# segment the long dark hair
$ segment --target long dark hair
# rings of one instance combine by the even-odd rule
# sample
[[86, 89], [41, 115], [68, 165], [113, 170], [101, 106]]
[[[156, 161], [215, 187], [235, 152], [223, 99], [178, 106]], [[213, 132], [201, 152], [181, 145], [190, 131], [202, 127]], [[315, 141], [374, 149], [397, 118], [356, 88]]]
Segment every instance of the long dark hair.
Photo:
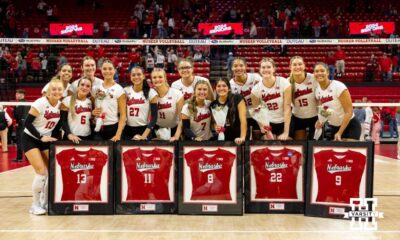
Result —
[[[231, 87], [229, 81], [225, 78], [221, 78], [216, 81], [216, 85], [218, 85], [218, 83], [222, 81], [223, 82], [228, 86], [228, 94], [226, 103], [223, 105], [227, 105], [229, 110], [228, 111], [227, 120], [229, 120], [230, 125], [233, 126], [236, 120], [237, 105], [236, 107], [235, 105], [234, 98], [234, 94], [232, 94]], [[221, 105], [218, 100], [219, 98], [218, 94], [217, 94], [215, 103], [219, 105]], [[211, 106], [214, 107], [216, 106]]]
[[[144, 78], [142, 84], [142, 90], [144, 95], [146, 99], [148, 99], [150, 88], [149, 84], [148, 83], [146, 78], [144, 77]], [[143, 75], [144, 76], [144, 72], [143, 68], [139, 66], [136, 66], [132, 68], [130, 74], [132, 74], [132, 71], [136, 69], [140, 70]]]

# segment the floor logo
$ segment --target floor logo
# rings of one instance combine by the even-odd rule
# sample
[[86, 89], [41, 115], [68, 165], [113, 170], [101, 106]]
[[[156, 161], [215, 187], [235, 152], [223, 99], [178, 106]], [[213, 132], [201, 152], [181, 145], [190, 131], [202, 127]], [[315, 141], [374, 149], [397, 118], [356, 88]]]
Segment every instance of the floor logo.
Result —
[[351, 211], [345, 213], [344, 218], [348, 219], [351, 218], [351, 230], [377, 230], [378, 226], [376, 219], [379, 218], [383, 218], [383, 212], [376, 211], [378, 200], [375, 198], [350, 198]]

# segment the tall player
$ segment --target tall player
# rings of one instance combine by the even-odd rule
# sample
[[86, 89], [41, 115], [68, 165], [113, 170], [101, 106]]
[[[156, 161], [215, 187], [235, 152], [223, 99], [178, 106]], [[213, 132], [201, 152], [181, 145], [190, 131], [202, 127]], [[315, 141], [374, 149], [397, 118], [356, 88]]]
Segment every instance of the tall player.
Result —
[[171, 130], [170, 141], [175, 141], [179, 139], [181, 135], [182, 129], [182, 124], [180, 120], [180, 115], [184, 102], [184, 97], [182, 93], [178, 90], [174, 88], [169, 87], [167, 80], [166, 73], [164, 69], [158, 68], [154, 68], [151, 74], [151, 78], [154, 89], [151, 89], [149, 95], [151, 99], [158, 96], [158, 115], [155, 129], [166, 128]]
[[[95, 94], [95, 92], [93, 92], [94, 89], [101, 85], [102, 85], [103, 81], [99, 78], [95, 77], [96, 69], [96, 63], [93, 57], [89, 56], [84, 56], [81, 62], [82, 76], [82, 77], [86, 77], [92, 81], [92, 92], [91, 93], [93, 97]], [[79, 79], [74, 81], [71, 85], [69, 90], [68, 91], [68, 95], [70, 95], [73, 93], [77, 91]]]
[[[26, 119], [24, 132], [22, 136], [22, 141], [23, 149], [28, 160], [34, 169], [35, 175], [32, 185], [33, 195], [33, 203], [29, 213], [36, 215], [42, 215], [46, 213], [47, 203], [48, 179], [48, 159], [49, 143], [58, 140], [51, 135], [60, 126], [59, 122], [60, 118], [60, 100], [64, 91], [62, 81], [54, 77], [49, 84], [49, 88], [47, 92], [47, 96], [42, 97], [36, 100], [32, 105], [27, 118]], [[40, 199], [43, 199], [42, 203]]]
[[224, 132], [226, 141], [233, 141], [239, 145], [245, 141], [247, 132], [247, 127], [246, 106], [244, 98], [238, 94], [233, 94], [231, 90], [230, 84], [227, 79], [221, 78], [216, 83], [216, 100], [211, 103], [210, 107], [211, 109], [222, 108], [227, 108], [227, 115], [224, 127], [216, 124], [214, 125], [217, 133]]
[[[61, 65], [57, 74], [57, 78], [58, 76], [60, 80], [62, 80], [64, 88], [63, 97], [64, 99], [67, 95], [68, 97], [68, 91], [70, 87], [71, 86], [70, 81], [72, 78], [73, 72], [72, 67], [70, 64], [66, 63], [66, 64]], [[47, 83], [44, 87], [41, 92], [43, 96], [46, 96], [46, 92], [48, 91], [49, 83]]]
[[[232, 63], [232, 67], [233, 77], [230, 81], [230, 86], [232, 90], [232, 93], [238, 94], [242, 95], [245, 101], [247, 108], [248, 108], [252, 105], [251, 94], [252, 89], [258, 82], [262, 81], [261, 76], [257, 73], [247, 73], [247, 67], [246, 60], [242, 58], [235, 58]], [[250, 138], [250, 126], [254, 130], [259, 130], [259, 127], [256, 121], [250, 117], [249, 111], [247, 109], [247, 127], [248, 129], [247, 138]], [[253, 139], [258, 139], [260, 136], [259, 132], [253, 132]]]
[[187, 103], [183, 107], [181, 115], [183, 126], [184, 134], [186, 139], [198, 141], [208, 140], [212, 137], [211, 128], [211, 111], [209, 107], [211, 102], [207, 98], [212, 92], [209, 85], [209, 82], [204, 80], [198, 80], [194, 87], [194, 93]]
[[[114, 80], [114, 75], [116, 70], [111, 60], [105, 59], [103, 63], [101, 71], [104, 78], [104, 82], [99, 85], [92, 85], [92, 91], [97, 96], [102, 95], [101, 104], [101, 108], [95, 108], [93, 111], [93, 116], [98, 117], [104, 113], [104, 117], [103, 121], [104, 125], [100, 131], [95, 134], [94, 138], [100, 140], [111, 140], [115, 142], [121, 140], [122, 133], [126, 123], [126, 95], [124, 89], [118, 84]], [[99, 99], [96, 97], [96, 101]]]
[[[292, 125], [294, 132], [294, 140], [300, 140], [311, 139], [314, 137], [315, 127], [315, 123], [318, 119], [317, 114], [318, 114], [317, 107], [318, 104], [315, 95], [315, 90], [318, 84], [314, 77], [312, 73], [305, 72], [305, 64], [303, 58], [299, 56], [295, 56], [290, 59], [290, 75], [288, 79], [292, 87], [293, 106], [292, 113]], [[308, 129], [308, 135], [306, 130]]]
[[[317, 63], [314, 68], [314, 74], [315, 78], [318, 82], [318, 86], [316, 90], [316, 97], [320, 104], [324, 110], [324, 114], [332, 128], [333, 139], [338, 141], [345, 140], [359, 140], [361, 133], [361, 124], [354, 116], [351, 97], [347, 87], [342, 83], [336, 80], [329, 80], [328, 76], [329, 74], [329, 67], [324, 63]], [[322, 128], [322, 124], [318, 119], [315, 126], [317, 128]]]
[[[180, 59], [177, 64], [177, 66], [178, 72], [181, 77], [181, 78], [172, 83], [170, 87], [180, 90], [184, 96], [184, 101], [188, 100], [192, 96], [194, 91], [194, 87], [197, 81], [202, 80], [207, 81], [209, 84], [209, 79], [199, 76], [197, 76], [193, 75], [193, 63], [191, 60], [187, 59]], [[211, 91], [208, 96], [207, 95], [208, 100], [213, 100], [213, 94]]]
[[269, 58], [263, 58], [260, 63], [260, 73], [262, 77], [262, 81], [257, 84], [251, 91], [251, 100], [254, 108], [261, 104], [262, 104], [268, 108], [269, 113], [269, 120], [271, 128], [271, 131], [275, 138], [282, 140], [286, 140], [289, 138], [289, 134], [291, 117], [291, 112], [292, 90], [288, 81], [284, 78], [279, 76], [275, 76], [276, 65], [273, 59]]
[[149, 98], [150, 87], [145, 79], [144, 70], [140, 67], [132, 67], [130, 74], [132, 85], [124, 88], [127, 99], [127, 124], [125, 127], [123, 134], [123, 138], [127, 140], [135, 139], [136, 140], [146, 140], [150, 135], [157, 121], [158, 101], [158, 97]]
[[78, 87], [78, 91], [70, 96], [63, 99], [61, 106], [61, 113], [62, 127], [64, 131], [64, 139], [67, 139], [75, 143], [79, 143], [82, 139], [86, 140], [90, 139], [91, 132], [90, 123], [93, 107], [92, 102], [89, 97], [92, 86], [92, 82], [85, 77], [84, 77], [79, 80]]

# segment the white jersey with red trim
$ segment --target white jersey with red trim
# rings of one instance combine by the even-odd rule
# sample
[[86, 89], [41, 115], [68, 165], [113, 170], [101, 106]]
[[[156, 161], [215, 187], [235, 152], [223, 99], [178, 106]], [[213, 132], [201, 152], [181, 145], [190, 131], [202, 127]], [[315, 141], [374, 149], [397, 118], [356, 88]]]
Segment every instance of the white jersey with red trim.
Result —
[[105, 125], [112, 125], [116, 123], [118, 123], [119, 118], [118, 115], [119, 110], [118, 107], [118, 98], [125, 94], [124, 90], [119, 84], [115, 83], [114, 85], [108, 88], [105, 88], [102, 84], [91, 89], [95, 92], [95, 101], [96, 107], [100, 107], [102, 108], [102, 112], [105, 113], [104, 124]]
[[253, 88], [251, 93], [256, 97], [260, 99], [260, 104], [264, 104], [267, 108], [270, 113], [269, 118], [270, 123], [280, 123], [284, 122], [284, 93], [286, 89], [290, 87], [290, 84], [287, 79], [277, 76], [274, 85], [270, 88], [265, 86], [262, 81], [260, 82]]
[[[95, 93], [94, 89], [97, 87], [102, 85], [103, 84], [103, 80], [99, 78], [95, 77], [93, 82], [92, 83], [92, 88], [91, 92], [92, 96], [95, 96], [96, 91]], [[78, 89], [78, 83], [81, 78], [79, 79], [78, 79], [73, 82], [72, 83], [70, 87], [69, 86], [69, 91], [72, 91], [70, 92], [75, 93]]]
[[252, 104], [251, 99], [251, 92], [254, 86], [260, 82], [261, 80], [262, 82], [262, 77], [257, 73], [247, 73], [247, 77], [246, 82], [242, 85], [237, 84], [232, 77], [231, 81], [230, 79], [230, 84], [232, 93], [234, 93], [242, 95], [245, 101], [247, 108], [247, 117], [250, 118], [249, 109], [248, 105], [249, 106], [253, 105]]
[[[61, 102], [59, 100], [55, 107], [51, 105], [48, 100], [47, 97], [42, 97], [38, 99], [30, 106], [35, 109], [39, 112], [39, 116], [36, 117], [32, 123], [41, 136], [51, 136], [52, 132], [58, 123], [60, 119], [60, 106]], [[32, 137], [35, 138], [33, 134], [32, 135], [26, 127], [23, 131]]]
[[[343, 91], [347, 90], [347, 87], [342, 83], [336, 80], [331, 80], [329, 86], [324, 90], [318, 85], [316, 92], [316, 97], [324, 109], [331, 112], [327, 118], [330, 125], [337, 126], [341, 126], [345, 114], [344, 109], [339, 99], [339, 98]], [[352, 116], [354, 118], [354, 112]]]
[[197, 114], [195, 117], [190, 113], [189, 108], [189, 104], [187, 103], [183, 106], [182, 110], [182, 114], [183, 114], [190, 118], [190, 127], [193, 132], [196, 136], [196, 137], [200, 137], [204, 140], [208, 140], [212, 137], [211, 128], [210, 123], [211, 125], [211, 112], [209, 108], [211, 101], [206, 100], [204, 106], [202, 107], [196, 107], [197, 109]]
[[318, 112], [318, 105], [317, 100], [315, 96], [315, 91], [318, 84], [314, 77], [314, 75], [310, 73], [306, 73], [306, 77], [304, 81], [300, 84], [294, 83], [295, 84], [293, 96], [294, 97], [293, 102], [293, 107], [292, 111], [294, 116], [302, 119], [311, 118], [317, 116]]
[[197, 81], [202, 80], [209, 82], [210, 81], [206, 78], [199, 76], [194, 76], [194, 79], [191, 85], [189, 86], [184, 85], [181, 78], [175, 81], [171, 84], [171, 87], [177, 89], [182, 92], [183, 96], [184, 94], [184, 99], [185, 101], [189, 99], [193, 95], [194, 89], [194, 87], [197, 82]]
[[[69, 110], [68, 117], [68, 123], [71, 133], [78, 136], [89, 136], [91, 133], [90, 123], [91, 113], [93, 109], [92, 103], [90, 99], [86, 98], [85, 100], [81, 100], [77, 99], [74, 106], [75, 110], [75, 115], [73, 116], [72, 117], [71, 110]], [[70, 108], [70, 106], [71, 96], [67, 96], [69, 97], [64, 98], [62, 102], [63, 103], [65, 107]]]
[[[177, 111], [177, 102], [181, 99], [183, 98], [183, 94], [178, 90], [174, 88], [169, 87], [168, 91], [166, 95], [162, 97], [159, 97], [158, 104], [158, 112], [157, 123], [156, 123], [159, 127], [166, 128], [173, 128], [177, 126], [179, 122], [179, 114]], [[149, 98], [152, 99], [156, 96], [158, 96], [158, 93], [153, 89], [151, 89], [149, 93]]]
[[133, 86], [129, 86], [124, 88], [125, 93], [127, 97], [127, 125], [132, 127], [145, 126], [148, 124], [150, 109], [150, 104], [148, 98], [147, 100], [143, 92], [144, 91], [136, 92], [134, 91]]

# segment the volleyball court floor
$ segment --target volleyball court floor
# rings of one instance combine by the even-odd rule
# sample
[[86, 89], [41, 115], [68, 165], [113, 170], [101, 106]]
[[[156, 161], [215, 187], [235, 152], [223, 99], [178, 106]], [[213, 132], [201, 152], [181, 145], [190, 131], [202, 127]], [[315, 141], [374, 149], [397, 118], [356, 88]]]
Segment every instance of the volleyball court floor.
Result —
[[321, 239], [357, 239], [361, 240], [376, 239], [400, 239], [400, 160], [396, 159], [397, 148], [395, 144], [384, 144], [376, 146], [375, 151], [374, 188], [374, 196], [379, 200], [376, 210], [384, 213], [384, 219], [378, 219], [378, 231], [358, 231], [350, 229], [350, 221], [343, 220], [308, 217], [298, 214], [244, 214], [244, 216], [201, 216], [167, 215], [122, 215], [100, 216], [34, 216], [29, 214], [28, 210], [32, 201], [31, 186], [33, 175], [33, 169], [26, 163], [12, 163], [11, 159], [15, 158], [16, 151], [13, 145], [7, 154], [0, 152], [0, 239], [83, 239], [87, 240], [94, 239], [226, 239], [261, 239], [265, 240], [272, 239]]

